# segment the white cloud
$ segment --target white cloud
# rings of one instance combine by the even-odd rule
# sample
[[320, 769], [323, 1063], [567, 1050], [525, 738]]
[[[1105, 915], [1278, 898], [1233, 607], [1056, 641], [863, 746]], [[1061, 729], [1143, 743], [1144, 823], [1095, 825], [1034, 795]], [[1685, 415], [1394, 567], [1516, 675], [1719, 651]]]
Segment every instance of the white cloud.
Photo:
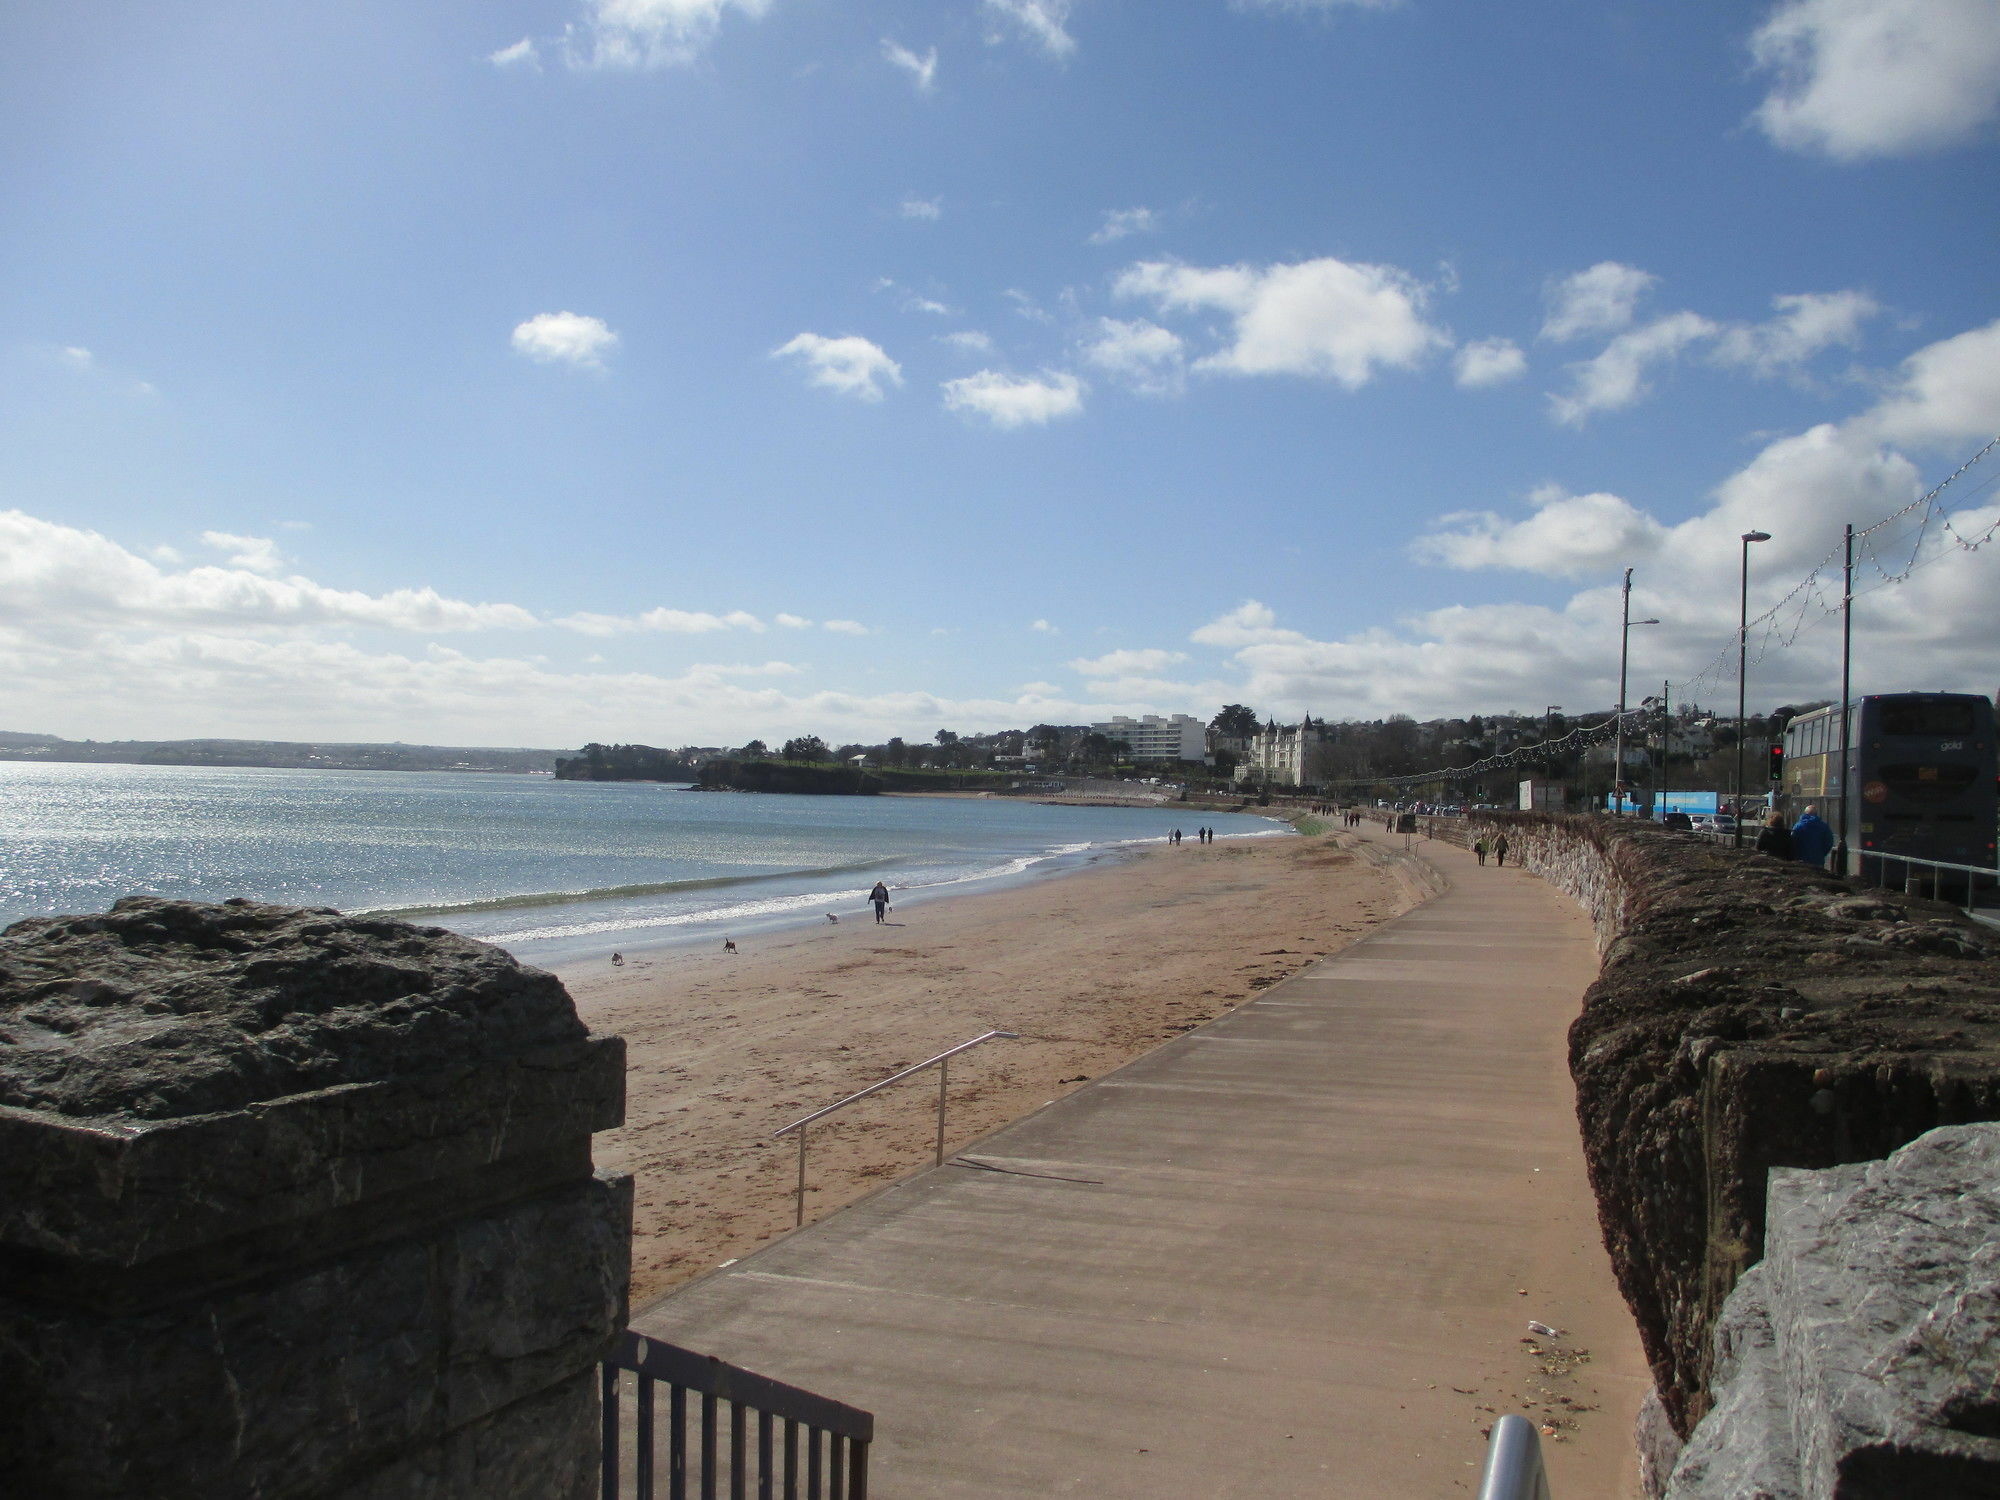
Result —
[[1441, 517], [1435, 524], [1439, 529], [1419, 538], [1411, 548], [1417, 558], [1461, 569], [1508, 568], [1561, 577], [1584, 577], [1641, 561], [1657, 550], [1667, 530], [1619, 496], [1601, 492], [1575, 496], [1548, 484], [1529, 496], [1535, 513], [1523, 521], [1511, 522], [1492, 512], [1458, 512]]
[[1852, 290], [1826, 294], [1781, 295], [1772, 300], [1778, 315], [1762, 324], [1733, 326], [1722, 333], [1714, 353], [1719, 363], [1746, 367], [1767, 376], [1798, 366], [1829, 347], [1856, 345], [1862, 324], [1881, 310], [1874, 300], [1864, 293]]
[[1460, 387], [1483, 388], [1505, 383], [1525, 373], [1527, 366], [1525, 354], [1512, 340], [1497, 337], [1466, 344], [1458, 352], [1454, 360], [1455, 380]]
[[1277, 627], [1275, 612], [1259, 601], [1247, 600], [1243, 604], [1192, 632], [1190, 639], [1199, 644], [1238, 648], [1266, 644], [1305, 641], [1305, 637], [1297, 631]]
[[1158, 673], [1170, 665], [1188, 660], [1186, 653], [1158, 648], [1116, 650], [1094, 658], [1080, 658], [1068, 662], [1070, 668], [1081, 675], [1099, 677], [1125, 677]]
[[1081, 413], [1084, 385], [1071, 373], [1045, 371], [1041, 377], [1012, 377], [993, 370], [985, 370], [942, 384], [947, 409], [980, 413], [999, 428], [1011, 429], [1029, 425], [1044, 425], [1057, 418]]
[[853, 335], [831, 338], [804, 331], [771, 353], [774, 358], [795, 357], [808, 369], [808, 383], [868, 402], [880, 402], [884, 396], [884, 384], [901, 385], [901, 368], [885, 351], [868, 339]]
[[[1704, 702], [1729, 695], [1741, 533], [1758, 528], [1773, 537], [1749, 553], [1753, 618], [1839, 549], [1843, 522], [1868, 525], [1908, 504], [1931, 482], [1913, 460], [1887, 443], [1904, 442], [1938, 451], [1944, 467], [2000, 429], [2000, 321], [1917, 350], [1873, 407], [1774, 441], [1713, 489], [1706, 509], [1667, 525], [1615, 495], [1540, 491], [1534, 514], [1513, 524], [1485, 512], [1447, 518], [1414, 549], [1430, 560], [1461, 567], [1512, 567], [1559, 577], [1599, 572], [1606, 579], [1554, 608], [1516, 603], [1449, 607], [1330, 642], [1278, 629], [1273, 611], [1251, 603], [1194, 632], [1195, 641], [1232, 648], [1245, 678], [1235, 698], [1290, 714], [1463, 714], [1558, 702], [1610, 703], [1617, 685], [1619, 594], [1610, 577], [1620, 565], [1637, 566], [1632, 612], [1666, 621], [1633, 638], [1635, 680], [1685, 680], [1720, 660], [1724, 668], [1697, 690]], [[1922, 686], [1990, 692], [1991, 642], [2000, 636], [2000, 590], [1993, 587], [1991, 552], [1957, 551], [1934, 525], [1921, 535], [1914, 526], [1875, 533], [1867, 545], [1885, 571], [1900, 572], [1915, 555], [1923, 564], [1902, 584], [1862, 594], [1856, 601], [1859, 692]], [[1834, 561], [1817, 599], [1795, 599], [1767, 653], [1762, 626], [1751, 634], [1753, 703], [1828, 696], [1838, 682], [1838, 562]], [[1953, 521], [1960, 534], [1977, 535], [2000, 520], [2000, 503], [1988, 497]], [[1782, 644], [1794, 627], [1816, 623], [1788, 646]]]
[[210, 532], [204, 542], [240, 554], [235, 566], [167, 571], [101, 535], [45, 521], [15, 510], [0, 512], [0, 618], [83, 633], [104, 622], [186, 629], [264, 630], [303, 627], [369, 627], [427, 633], [536, 626], [535, 615], [512, 604], [475, 604], [443, 597], [430, 589], [401, 589], [379, 595], [330, 588], [301, 577], [278, 580], [258, 569], [278, 563], [269, 540]]
[[1028, 321], [1047, 324], [1054, 321], [1050, 314], [1029, 293], [1017, 288], [1009, 288], [1002, 293], [1014, 306], [1015, 313]]
[[278, 551], [272, 539], [210, 530], [202, 533], [201, 539], [205, 545], [224, 554], [230, 566], [262, 574], [275, 575], [283, 570], [286, 560]]
[[848, 619], [829, 619], [823, 623], [822, 629], [830, 632], [852, 636], [864, 636], [870, 633], [867, 627], [859, 622]]
[[1183, 341], [1173, 332], [1143, 319], [1130, 322], [1100, 317], [1097, 336], [1081, 350], [1085, 360], [1109, 372], [1134, 389], [1145, 394], [1166, 395], [1179, 393], [1184, 385]]
[[532, 38], [524, 37], [515, 43], [488, 54], [486, 60], [497, 68], [506, 69], [519, 67], [539, 71], [540, 65], [538, 49]]
[[1638, 268], [1606, 260], [1555, 283], [1549, 290], [1549, 310], [1539, 336], [1558, 342], [1624, 329], [1631, 323], [1638, 298], [1656, 284], [1659, 278]]
[[1259, 269], [1243, 265], [1206, 269], [1169, 262], [1140, 262], [1124, 271], [1114, 285], [1118, 295], [1152, 300], [1163, 310], [1222, 310], [1234, 318], [1232, 344], [1196, 362], [1195, 368], [1247, 375], [1288, 374], [1332, 379], [1351, 390], [1367, 384], [1381, 368], [1411, 368], [1449, 338], [1425, 320], [1426, 289], [1407, 273], [1393, 267], [1323, 258]]
[[814, 623], [811, 619], [787, 613], [780, 612], [773, 616], [773, 623], [783, 628], [796, 629], [810, 628]]
[[991, 352], [994, 347], [994, 343], [990, 336], [979, 330], [962, 330], [940, 336], [940, 341], [962, 351], [982, 354]]
[[67, 346], [59, 350], [58, 357], [65, 364], [74, 369], [81, 370], [93, 369], [95, 361], [91, 350], [78, 346]]
[[1754, 118], [1773, 142], [1788, 149], [1821, 152], [1840, 160], [1911, 154], [1968, 141], [2000, 110], [2000, 8], [1990, 0], [1784, 0], [1750, 41], [1756, 63], [1777, 75], [1773, 89]]
[[564, 363], [583, 368], [602, 368], [602, 357], [618, 345], [619, 337], [600, 318], [563, 311], [537, 315], [515, 326], [510, 341], [515, 351], [541, 363]]
[[936, 316], [951, 316], [955, 312], [950, 306], [936, 300], [918, 295], [913, 295], [904, 302], [905, 310]]
[[881, 43], [885, 59], [894, 66], [910, 74], [918, 91], [924, 93], [933, 92], [938, 61], [937, 49], [933, 46], [922, 56], [888, 38], [884, 38]]
[[1904, 362], [1901, 382], [1874, 408], [1850, 425], [1870, 439], [1934, 449], [1982, 440], [2000, 431], [2000, 321], [1927, 345]]
[[658, 607], [634, 616], [619, 616], [588, 612], [581, 612], [553, 620], [554, 625], [588, 636], [604, 637], [642, 632], [695, 635], [737, 630], [763, 633], [767, 627], [758, 616], [741, 610], [721, 614]]
[[1581, 425], [1592, 413], [1629, 407], [1648, 392], [1644, 377], [1649, 367], [1675, 360], [1690, 344], [1719, 335], [1720, 326], [1697, 314], [1683, 310], [1616, 336], [1595, 358], [1572, 367], [1576, 374], [1572, 392], [1549, 397], [1554, 418], [1565, 425]]
[[1158, 216], [1152, 208], [1135, 207], [1128, 209], [1106, 211], [1101, 227], [1089, 236], [1089, 243], [1099, 245], [1112, 243], [1134, 234], [1155, 232], [1160, 226]]
[[933, 222], [939, 220], [942, 215], [942, 198], [923, 198], [910, 196], [903, 199], [898, 210], [904, 219]]
[[695, 664], [687, 669], [690, 674], [711, 674], [719, 676], [754, 677], [802, 676], [804, 669], [798, 665], [778, 660], [770, 660], [759, 664], [751, 663], [729, 664]]
[[1021, 31], [1037, 42], [1052, 56], [1066, 58], [1076, 50], [1076, 43], [1066, 28], [1072, 0], [982, 0], [987, 11], [1010, 21]]
[[1046, 619], [1039, 618], [1030, 623], [1029, 629], [1037, 633], [1054, 634], [1060, 634], [1059, 629]]
[[724, 14], [732, 10], [754, 19], [766, 14], [771, 0], [585, 0], [585, 18], [580, 27], [567, 28], [564, 41], [564, 57], [571, 68], [646, 69], [691, 63], [705, 49], [719, 30]]

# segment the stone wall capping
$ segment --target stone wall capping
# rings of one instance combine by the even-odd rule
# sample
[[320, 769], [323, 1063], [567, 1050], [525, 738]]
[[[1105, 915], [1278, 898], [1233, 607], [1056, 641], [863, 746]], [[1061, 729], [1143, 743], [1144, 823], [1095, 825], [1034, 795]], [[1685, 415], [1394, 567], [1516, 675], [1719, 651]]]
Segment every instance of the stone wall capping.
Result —
[[43, 1500], [389, 1500], [406, 1496], [585, 1495], [594, 1492], [596, 1364], [626, 1322], [631, 1182], [593, 1171], [590, 1136], [623, 1120], [623, 1041], [587, 1032], [558, 980], [484, 944], [396, 920], [234, 901], [215, 905], [129, 897], [101, 915], [24, 921], [0, 933], [0, 1390], [0, 1443], [14, 1478]]

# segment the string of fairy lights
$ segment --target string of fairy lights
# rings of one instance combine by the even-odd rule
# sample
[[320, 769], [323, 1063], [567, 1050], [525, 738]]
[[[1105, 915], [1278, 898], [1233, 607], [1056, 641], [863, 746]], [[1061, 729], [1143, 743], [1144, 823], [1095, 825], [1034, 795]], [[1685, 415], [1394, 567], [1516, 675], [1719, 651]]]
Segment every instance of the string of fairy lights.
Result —
[[[1943, 496], [2000, 447], [1998, 434], [1925, 494], [1854, 533], [1856, 571], [1865, 566], [1877, 576], [1865, 587], [1855, 586], [1853, 600], [1903, 583], [1918, 571], [1958, 552], [1976, 552], [2000, 536], [2000, 515], [1982, 525], [1965, 527], [1961, 518], [2000, 483], [2000, 472], [1988, 472], [1979, 482], [1957, 492], [1958, 505], [1947, 508]], [[1775, 650], [1787, 649], [1812, 628], [1841, 615], [1845, 599], [1845, 538], [1772, 606], [1746, 623], [1747, 662], [1753, 667]], [[1404, 775], [1345, 778], [1324, 784], [1332, 787], [1377, 786], [1404, 788], [1443, 781], [1472, 779], [1488, 772], [1557, 760], [1618, 737], [1622, 720], [1628, 729], [1648, 723], [1655, 712], [1650, 698], [1641, 705], [1555, 737], [1524, 744], [1471, 763]], [[1733, 631], [1712, 660], [1693, 676], [1669, 685], [1684, 703], [1734, 680], [1738, 641]], [[1943, 544], [1925, 549], [1935, 535]]]

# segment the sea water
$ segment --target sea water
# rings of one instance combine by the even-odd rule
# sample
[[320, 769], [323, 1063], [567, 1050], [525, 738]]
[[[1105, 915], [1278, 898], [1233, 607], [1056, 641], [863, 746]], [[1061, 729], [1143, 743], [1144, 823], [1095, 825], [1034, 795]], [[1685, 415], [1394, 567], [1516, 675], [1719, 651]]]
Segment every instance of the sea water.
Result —
[[880, 879], [900, 904], [1071, 867], [1206, 824], [1225, 837], [1290, 832], [1270, 818], [1195, 812], [1168, 802], [1151, 809], [1052, 806], [1011, 798], [845, 797], [704, 793], [662, 784], [561, 782], [538, 776], [0, 762], [0, 927], [24, 916], [96, 911], [131, 893], [217, 901], [231, 896], [395, 915], [450, 928], [544, 963], [807, 920], [865, 914], [864, 893]]

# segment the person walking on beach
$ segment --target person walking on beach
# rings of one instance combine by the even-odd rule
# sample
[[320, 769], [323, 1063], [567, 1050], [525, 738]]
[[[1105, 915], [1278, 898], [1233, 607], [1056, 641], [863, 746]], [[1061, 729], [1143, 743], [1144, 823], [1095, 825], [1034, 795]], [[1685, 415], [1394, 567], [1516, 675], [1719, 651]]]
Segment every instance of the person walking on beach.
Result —
[[1496, 862], [1499, 867], [1504, 867], [1509, 845], [1507, 837], [1503, 832], [1496, 837], [1493, 848], [1496, 858]]
[[881, 924], [885, 922], [885, 916], [891, 898], [887, 886], [878, 880], [867, 897], [874, 907], [876, 923]]
[[1488, 845], [1483, 837], [1476, 840], [1472, 847], [1480, 866], [1484, 868], [1488, 851]]

